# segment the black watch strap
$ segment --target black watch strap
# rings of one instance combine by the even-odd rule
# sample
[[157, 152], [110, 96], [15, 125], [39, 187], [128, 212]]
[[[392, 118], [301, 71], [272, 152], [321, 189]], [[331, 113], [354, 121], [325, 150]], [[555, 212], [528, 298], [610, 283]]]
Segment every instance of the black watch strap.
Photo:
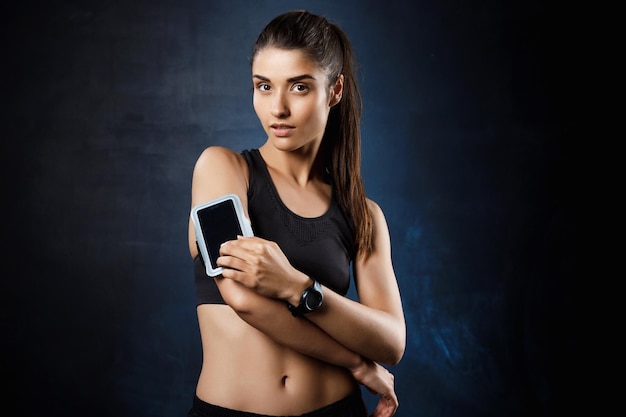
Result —
[[289, 310], [294, 317], [297, 317], [302, 314], [300, 312], [299, 306], [294, 306], [289, 303], [287, 303], [287, 306]]

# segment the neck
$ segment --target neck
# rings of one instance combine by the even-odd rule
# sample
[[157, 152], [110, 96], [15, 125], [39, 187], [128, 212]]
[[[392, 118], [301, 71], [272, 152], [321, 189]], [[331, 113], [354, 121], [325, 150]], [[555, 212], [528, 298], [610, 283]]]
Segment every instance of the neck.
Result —
[[324, 178], [324, 172], [323, 161], [318, 156], [319, 145], [314, 149], [311, 147], [304, 147], [291, 151], [284, 151], [276, 148], [268, 142], [259, 148], [260, 153], [269, 169], [287, 179], [294, 182], [300, 187], [304, 187], [312, 181], [317, 181]]

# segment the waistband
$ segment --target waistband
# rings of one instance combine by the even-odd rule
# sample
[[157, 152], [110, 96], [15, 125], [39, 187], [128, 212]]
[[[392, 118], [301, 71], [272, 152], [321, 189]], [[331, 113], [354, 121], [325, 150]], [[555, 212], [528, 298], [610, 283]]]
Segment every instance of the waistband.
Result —
[[[320, 417], [361, 416], [367, 416], [367, 411], [359, 388], [347, 396], [333, 403], [312, 411], [296, 416], [273, 416], [229, 409], [206, 402], [194, 395], [192, 412], [188, 416], [205, 417]], [[197, 412], [194, 415], [193, 411]]]

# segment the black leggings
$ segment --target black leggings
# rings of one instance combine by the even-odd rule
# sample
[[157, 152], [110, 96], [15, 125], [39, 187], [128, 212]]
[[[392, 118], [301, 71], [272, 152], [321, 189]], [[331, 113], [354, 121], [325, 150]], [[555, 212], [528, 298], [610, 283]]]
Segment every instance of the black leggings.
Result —
[[[342, 399], [336, 402], [313, 411], [297, 416], [283, 416], [286, 417], [367, 417], [367, 411], [360, 390], [355, 390], [354, 392]], [[208, 403], [194, 396], [193, 405], [187, 416], [188, 417], [273, 417], [265, 415], [247, 412], [228, 409]]]

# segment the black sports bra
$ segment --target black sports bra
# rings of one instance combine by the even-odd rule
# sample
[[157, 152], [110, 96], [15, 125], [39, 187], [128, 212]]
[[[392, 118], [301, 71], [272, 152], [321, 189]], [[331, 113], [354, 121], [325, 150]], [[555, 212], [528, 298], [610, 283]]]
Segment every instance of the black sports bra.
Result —
[[[290, 211], [283, 203], [278, 194], [265, 163], [257, 149], [252, 149], [241, 152], [249, 167], [248, 212], [255, 236], [276, 242], [294, 267], [345, 297], [348, 291], [350, 283], [350, 268], [355, 256], [354, 229], [351, 221], [344, 214], [334, 196], [326, 213], [317, 218], [304, 218]], [[225, 304], [214, 280], [206, 275], [202, 258], [199, 254], [194, 260], [196, 296], [197, 305], [204, 304]]]

